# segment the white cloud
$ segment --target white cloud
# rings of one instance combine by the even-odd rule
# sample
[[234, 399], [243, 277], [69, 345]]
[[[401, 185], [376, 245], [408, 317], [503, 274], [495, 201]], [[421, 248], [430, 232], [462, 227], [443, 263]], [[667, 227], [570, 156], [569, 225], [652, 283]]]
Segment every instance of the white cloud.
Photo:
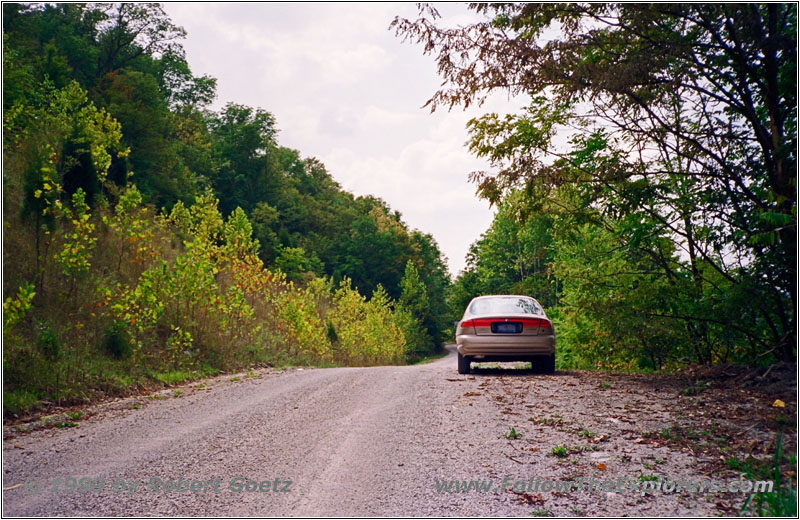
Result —
[[[194, 4], [166, 3], [163, 8], [189, 33], [184, 45], [192, 71], [218, 77], [218, 107], [229, 101], [264, 108], [277, 116], [280, 144], [299, 150], [303, 155], [318, 157], [342, 186], [358, 195], [371, 194], [382, 198], [402, 214], [408, 225], [433, 235], [448, 258], [451, 272], [455, 275], [463, 266], [468, 247], [490, 225], [492, 214], [487, 202], [476, 199], [474, 186], [467, 182], [468, 173], [488, 166], [470, 155], [465, 146], [467, 120], [489, 109], [503, 111], [515, 109], [503, 96], [492, 97], [485, 110], [430, 113], [421, 107], [439, 86], [434, 59], [423, 55], [421, 46], [401, 42], [388, 28], [395, 15], [417, 18], [417, 9], [413, 4], [259, 3]], [[452, 24], [467, 24], [472, 18], [461, 5], [444, 5], [440, 10]]]

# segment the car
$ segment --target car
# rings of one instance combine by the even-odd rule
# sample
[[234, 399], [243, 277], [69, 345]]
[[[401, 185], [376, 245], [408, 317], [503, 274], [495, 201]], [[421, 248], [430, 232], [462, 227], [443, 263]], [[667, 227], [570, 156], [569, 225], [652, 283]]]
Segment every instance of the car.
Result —
[[553, 373], [555, 369], [555, 334], [552, 322], [547, 317], [541, 305], [534, 298], [520, 295], [487, 295], [472, 299], [465, 310], [462, 320], [456, 325], [456, 339], [458, 358], [458, 374], [470, 374], [471, 362], [498, 361], [530, 361], [534, 369], [547, 373]]

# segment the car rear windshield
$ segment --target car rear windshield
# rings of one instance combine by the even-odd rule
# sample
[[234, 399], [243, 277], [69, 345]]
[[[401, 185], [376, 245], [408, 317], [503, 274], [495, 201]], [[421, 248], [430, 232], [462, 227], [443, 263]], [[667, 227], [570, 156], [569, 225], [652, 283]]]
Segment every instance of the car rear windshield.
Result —
[[475, 300], [469, 307], [469, 313], [473, 315], [482, 315], [491, 314], [495, 315], [510, 314], [543, 314], [542, 309], [535, 300], [529, 298], [511, 297], [494, 297], [492, 298], [484, 298]]

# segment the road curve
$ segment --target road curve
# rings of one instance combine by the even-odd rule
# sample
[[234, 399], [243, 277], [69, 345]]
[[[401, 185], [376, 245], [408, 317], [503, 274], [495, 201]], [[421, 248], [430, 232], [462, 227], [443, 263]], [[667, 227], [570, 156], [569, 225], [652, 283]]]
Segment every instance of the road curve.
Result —
[[[701, 515], [714, 512], [674, 498], [601, 493], [566, 496], [498, 491], [503, 477], [570, 477], [594, 471], [600, 461], [611, 465], [618, 459], [636, 462], [637, 453], [622, 445], [598, 444], [598, 451], [581, 455], [568, 465], [547, 453], [556, 444], [575, 444], [575, 430], [549, 428], [527, 420], [529, 415], [555, 411], [555, 404], [566, 410], [596, 387], [573, 374], [546, 376], [498, 373], [458, 376], [452, 345], [448, 356], [429, 364], [414, 366], [265, 371], [257, 377], [219, 377], [200, 389], [196, 383], [163, 400], [129, 399], [91, 414], [75, 428], [51, 428], [4, 439], [2, 514], [9, 516], [502, 516], [528, 515], [537, 508], [560, 515], [597, 514]], [[438, 493], [436, 481], [493, 480], [493, 493]], [[602, 415], [612, 410], [608, 402], [588, 400], [575, 420], [595, 415], [593, 429], [616, 428], [620, 420]], [[680, 453], [658, 452], [673, 476], [690, 473], [691, 461]], [[69, 477], [103, 484], [98, 492], [81, 492], [64, 488]], [[670, 421], [667, 410], [650, 406], [649, 419]], [[511, 425], [526, 435], [517, 442], [503, 437]], [[637, 434], [617, 428], [615, 435], [632, 437]]]

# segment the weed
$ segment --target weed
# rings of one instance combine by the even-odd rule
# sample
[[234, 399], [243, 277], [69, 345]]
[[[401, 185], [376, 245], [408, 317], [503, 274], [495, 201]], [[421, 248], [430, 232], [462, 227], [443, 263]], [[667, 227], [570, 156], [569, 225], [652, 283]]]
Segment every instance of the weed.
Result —
[[239, 377], [233, 377], [229, 379], [229, 382], [233, 382], [233, 383], [241, 381]]
[[[785, 517], [798, 517], [796, 484], [784, 479], [781, 472], [781, 467], [784, 457], [782, 446], [783, 431], [778, 436], [775, 454], [772, 461], [771, 468], [767, 470], [766, 465], [755, 468], [746, 463], [739, 462], [744, 469], [745, 477], [750, 480], [773, 480], [773, 490], [764, 492], [754, 492], [746, 499], [740, 511], [740, 515], [753, 509], [758, 516]], [[792, 468], [796, 467], [798, 458], [794, 455], [790, 455], [787, 460]], [[732, 463], [728, 462], [729, 468]]]
[[574, 514], [578, 516], [583, 516], [587, 513], [583, 509], [575, 506], [570, 506], [570, 511]]
[[586, 428], [585, 428], [578, 434], [581, 436], [588, 438], [593, 438], [596, 434], [597, 433], [593, 432]]
[[510, 431], [503, 435], [504, 438], [509, 439], [517, 439], [522, 437], [522, 434], [516, 431], [514, 427], [510, 427]]
[[565, 458], [569, 455], [569, 451], [567, 447], [562, 445], [558, 445], [558, 446], [553, 447], [550, 452], [551, 455], [561, 458]]
[[696, 381], [694, 385], [688, 387], [680, 391], [680, 395], [689, 396], [697, 395], [707, 390], [711, 386], [711, 382]]
[[174, 390], [172, 397], [177, 398], [181, 396], [182, 394], [182, 390], [178, 389]]
[[531, 512], [531, 516], [542, 517], [553, 517], [554, 515], [552, 511], [548, 509], [536, 509]]
[[139, 403], [135, 403], [130, 406], [131, 409], [137, 410], [142, 408], [142, 404]]
[[84, 415], [82, 411], [73, 411], [75, 412], [70, 412], [67, 414], [71, 419], [76, 420], [80, 420], [83, 416]]
[[603, 389], [611, 388], [613, 385], [613, 383], [607, 381], [603, 381], [602, 383], [601, 381], [600, 387], [605, 388]]
[[529, 418], [529, 421], [536, 422], [541, 425], [557, 427], [562, 427], [565, 422], [563, 418], [558, 414], [554, 414], [550, 417], [541, 417], [537, 419], [535, 418]]
[[77, 427], [78, 423], [73, 422], [69, 421], [62, 421], [55, 424], [56, 427], [60, 428]]
[[663, 428], [659, 433], [662, 438], [668, 440], [677, 440], [679, 437], [677, 433], [679, 428], [676, 424], [672, 426]]

